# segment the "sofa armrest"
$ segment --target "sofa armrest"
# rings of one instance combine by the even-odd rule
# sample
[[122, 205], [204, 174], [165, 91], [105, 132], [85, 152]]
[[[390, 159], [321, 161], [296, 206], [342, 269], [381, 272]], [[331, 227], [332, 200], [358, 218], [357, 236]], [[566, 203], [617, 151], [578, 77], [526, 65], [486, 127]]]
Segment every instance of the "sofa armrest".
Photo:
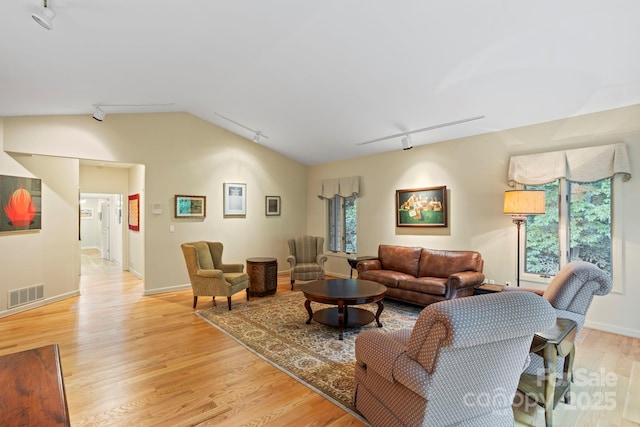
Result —
[[387, 334], [372, 330], [360, 332], [355, 340], [355, 351], [356, 363], [374, 371], [390, 382], [394, 382], [393, 371], [397, 359], [405, 352], [406, 348], [405, 344], [394, 339]]
[[476, 286], [482, 284], [485, 278], [484, 274], [480, 272], [472, 271], [465, 271], [450, 275], [448, 279], [448, 284], [449, 288], [458, 290], [459, 289], [471, 288]]
[[327, 260], [328, 259], [326, 255], [324, 254], [318, 254], [316, 257], [316, 262], [322, 267]]
[[356, 267], [359, 274], [365, 271], [370, 270], [380, 270], [382, 267], [381, 263], [379, 259], [370, 259], [368, 260], [363, 260], [358, 262]]

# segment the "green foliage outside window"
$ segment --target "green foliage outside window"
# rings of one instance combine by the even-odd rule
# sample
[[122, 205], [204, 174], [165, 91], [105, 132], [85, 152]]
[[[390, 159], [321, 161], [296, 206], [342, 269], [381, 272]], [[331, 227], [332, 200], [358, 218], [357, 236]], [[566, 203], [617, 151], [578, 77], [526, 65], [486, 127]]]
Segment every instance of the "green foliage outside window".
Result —
[[[582, 183], [559, 181], [537, 186], [526, 186], [527, 189], [545, 190], [546, 211], [544, 215], [529, 216], [526, 225], [524, 272], [533, 274], [553, 276], [558, 272], [560, 265], [560, 255], [562, 250], [567, 251], [569, 261], [580, 260], [591, 262], [610, 274], [612, 270], [611, 249], [611, 179], [607, 179], [592, 183]], [[568, 230], [561, 230], [560, 225], [560, 216], [562, 212], [559, 205], [560, 194], [568, 194], [566, 219], [568, 223]], [[570, 248], [561, 248], [560, 234], [566, 232]], [[563, 191], [565, 185], [567, 190]]]

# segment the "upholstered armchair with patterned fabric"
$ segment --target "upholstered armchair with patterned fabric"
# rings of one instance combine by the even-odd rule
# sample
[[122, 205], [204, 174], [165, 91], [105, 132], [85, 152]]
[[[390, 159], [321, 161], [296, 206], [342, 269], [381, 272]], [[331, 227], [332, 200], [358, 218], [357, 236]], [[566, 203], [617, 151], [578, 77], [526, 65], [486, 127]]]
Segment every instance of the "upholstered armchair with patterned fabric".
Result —
[[[593, 264], [585, 261], [573, 261], [561, 268], [544, 292], [538, 290], [522, 288], [504, 288], [510, 291], [516, 291], [520, 290], [534, 292], [546, 299], [556, 309], [557, 317], [574, 320], [577, 324], [577, 337], [584, 325], [587, 311], [595, 295], [606, 295], [612, 290], [612, 279], [608, 274]], [[541, 375], [544, 370], [543, 358], [533, 352], [531, 356], [532, 360], [525, 372], [534, 375]], [[564, 357], [558, 357], [556, 371], [558, 377], [562, 377], [564, 365]]]
[[246, 289], [248, 299], [249, 276], [244, 272], [244, 264], [226, 264], [222, 262], [223, 243], [217, 242], [200, 241], [181, 244], [181, 246], [185, 259], [194, 297], [193, 308], [196, 308], [198, 296], [213, 296], [213, 304], [216, 305], [215, 296], [226, 296], [229, 309], [231, 311], [231, 295]]
[[289, 251], [290, 255], [286, 258], [290, 265], [291, 277], [291, 289], [293, 290], [295, 280], [317, 280], [324, 279], [324, 264], [328, 258], [323, 253], [324, 237], [318, 237], [305, 235], [292, 238], [288, 240]]
[[357, 409], [372, 426], [513, 426], [514, 422], [512, 404], [521, 372], [528, 362], [530, 346], [535, 332], [548, 329], [555, 324], [556, 312], [547, 301], [533, 294], [524, 292], [505, 292], [444, 301], [429, 305], [420, 314], [413, 329], [386, 333], [375, 330], [362, 331], [356, 338], [355, 349], [356, 362], [354, 403]]

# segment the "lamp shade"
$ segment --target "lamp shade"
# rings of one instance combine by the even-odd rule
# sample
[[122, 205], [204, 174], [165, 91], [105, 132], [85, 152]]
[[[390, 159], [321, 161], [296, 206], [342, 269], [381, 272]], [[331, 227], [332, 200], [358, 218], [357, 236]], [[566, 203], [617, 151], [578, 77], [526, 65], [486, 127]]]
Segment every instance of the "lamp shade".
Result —
[[545, 214], [545, 192], [541, 190], [513, 190], [504, 192], [504, 214], [521, 216], [526, 215]]

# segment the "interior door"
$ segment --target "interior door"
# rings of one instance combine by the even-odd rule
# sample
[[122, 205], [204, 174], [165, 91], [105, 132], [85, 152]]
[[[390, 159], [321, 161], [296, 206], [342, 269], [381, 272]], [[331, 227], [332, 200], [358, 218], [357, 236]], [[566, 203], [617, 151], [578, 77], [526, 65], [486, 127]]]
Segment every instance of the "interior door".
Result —
[[106, 200], [101, 200], [99, 205], [100, 217], [100, 234], [99, 238], [100, 242], [101, 258], [103, 259], [110, 260], [110, 253], [110, 203]]

